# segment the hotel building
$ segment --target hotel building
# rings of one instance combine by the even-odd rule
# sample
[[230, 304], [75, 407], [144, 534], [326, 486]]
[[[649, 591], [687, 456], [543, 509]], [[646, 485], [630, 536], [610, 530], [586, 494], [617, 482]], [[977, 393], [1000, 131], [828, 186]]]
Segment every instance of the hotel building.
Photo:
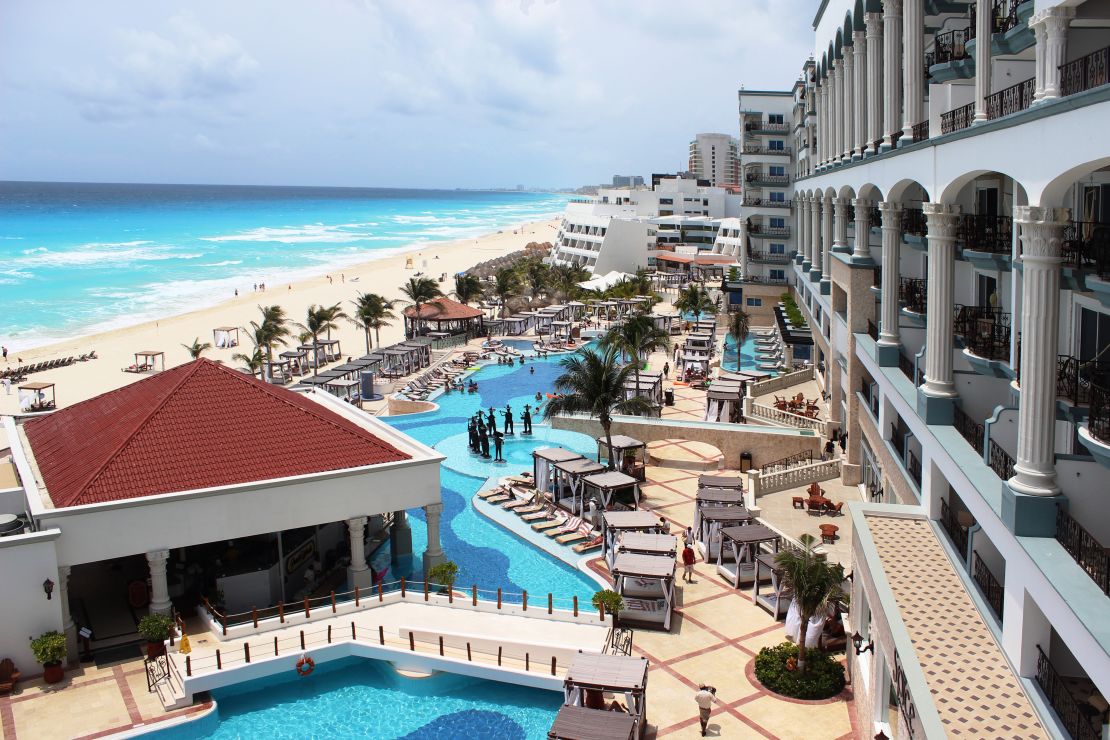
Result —
[[713, 133], [700, 133], [689, 143], [689, 170], [698, 180], [706, 180], [714, 187], [732, 187], [740, 184], [740, 170], [739, 143], [736, 138], [727, 134]]
[[[1110, 684], [1110, 536], [1107, 471], [1110, 466], [1110, 146], [1099, 133], [1110, 118], [1110, 6], [1103, 2], [876, 0], [824, 0], [816, 11], [813, 59], [805, 63], [783, 134], [793, 148], [793, 231], [798, 240], [790, 277], [813, 332], [820, 378], [848, 444], [843, 478], [866, 488], [871, 503], [851, 507], [854, 528], [851, 627], [861, 638], [848, 650], [860, 737], [1021, 736], [1105, 738]], [[751, 104], [753, 122], [765, 128], [771, 107]]]

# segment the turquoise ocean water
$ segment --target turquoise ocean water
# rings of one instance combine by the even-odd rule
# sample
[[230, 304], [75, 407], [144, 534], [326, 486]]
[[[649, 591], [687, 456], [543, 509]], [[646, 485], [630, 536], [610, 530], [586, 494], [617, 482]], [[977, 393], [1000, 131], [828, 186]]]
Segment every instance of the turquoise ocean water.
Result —
[[274, 286], [424, 245], [487, 233], [561, 212], [567, 197], [548, 193], [335, 188], [41, 183], [0, 182], [0, 342], [11, 348], [22, 348], [175, 314], [218, 302], [261, 281]]

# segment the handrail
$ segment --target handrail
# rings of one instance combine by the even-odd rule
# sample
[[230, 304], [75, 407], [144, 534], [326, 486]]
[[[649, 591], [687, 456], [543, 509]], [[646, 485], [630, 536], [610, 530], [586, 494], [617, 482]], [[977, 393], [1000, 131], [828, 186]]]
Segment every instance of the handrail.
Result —
[[757, 498], [762, 495], [799, 487], [810, 483], [828, 480], [838, 477], [841, 471], [841, 458], [831, 460], [821, 461], [808, 465], [794, 467], [765, 475], [755, 471], [749, 471], [749, 479], [753, 498]]
[[973, 557], [973, 576], [975, 581], [980, 588], [987, 602], [993, 609], [999, 621], [1002, 622], [1004, 603], [1004, 587], [998, 580], [982, 560], [976, 551]]
[[814, 376], [813, 366], [811, 365], [801, 370], [780, 375], [766, 380], [750, 383], [748, 387], [751, 396], [759, 396], [812, 380]]
[[1081, 92], [1106, 84], [1110, 79], [1108, 72], [1110, 68], [1110, 47], [1105, 47], [1059, 66], [1061, 96], [1067, 96]]
[[789, 427], [818, 430], [824, 429], [824, 422], [819, 419], [802, 416], [788, 411], [783, 411], [767, 405], [753, 402], [751, 406], [751, 416]]
[[1038, 653], [1036, 680], [1063, 724], [1064, 728], [1073, 740], [1100, 740], [1102, 736], [1101, 729], [1095, 726], [1087, 715], [1081, 711], [1078, 703], [1069, 690], [1067, 684], [1059, 675], [1040, 645], [1036, 645]]
[[1102, 544], [1062, 508], [1058, 508], [1057, 514], [1055, 538], [1104, 593], [1110, 596], [1110, 556]]
[[806, 450], [779, 459], [769, 463], [760, 466], [760, 471], [761, 475], [766, 475], [773, 472], [780, 472], [780, 470], [805, 464], [807, 465], [813, 463], [813, 452], [810, 450]]
[[1106, 444], [1110, 444], [1110, 388], [1092, 384], [1090, 391], [1090, 407], [1088, 419], [1088, 431], [1092, 436]]
[[966, 559], [968, 544], [968, 531], [961, 526], [955, 513], [946, 500], [941, 499], [941, 514], [939, 522], [941, 526], [949, 536], [962, 561]]
[[1008, 480], [1014, 476], [1014, 458], [1007, 452], [992, 438], [989, 445], [989, 465], [994, 472], [1004, 481]]
[[954, 408], [954, 418], [953, 425], [963, 438], [970, 444], [977, 454], [981, 455], [983, 446], [984, 434], [984, 425], [973, 420], [968, 416], [960, 406], [956, 405]]

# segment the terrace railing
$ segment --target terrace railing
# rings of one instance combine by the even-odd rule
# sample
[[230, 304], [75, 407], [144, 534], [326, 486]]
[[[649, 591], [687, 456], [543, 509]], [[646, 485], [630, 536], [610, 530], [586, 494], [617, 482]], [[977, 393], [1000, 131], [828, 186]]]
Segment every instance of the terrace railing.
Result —
[[841, 472], [841, 459], [835, 459], [790, 468], [765, 475], [758, 473], [749, 476], [753, 497], [757, 498], [762, 495], [804, 486], [814, 482], [820, 482], [839, 477]]
[[896, 426], [892, 425], [890, 441], [892, 446], [898, 455], [899, 459], [905, 459], [905, 444], [904, 435]]
[[1088, 418], [1088, 430], [1091, 435], [1103, 443], [1110, 444], [1110, 387], [1098, 385], [1093, 385], [1090, 390], [1090, 408]]
[[826, 424], [818, 418], [812, 418], [777, 409], [773, 407], [758, 403], [752, 403], [750, 417], [769, 422], [778, 426], [817, 430], [821, 432]]
[[969, 127], [974, 118], [975, 106], [974, 102], [941, 114], [941, 133], [944, 134], [952, 133]]
[[924, 121], [914, 125], [912, 129], [912, 140], [914, 143], [924, 141], [929, 138], [929, 120]]
[[1014, 473], [1014, 458], [1001, 447], [993, 438], [990, 442], [989, 459], [989, 467], [998, 475], [1001, 480], [1006, 481], [1013, 477]]
[[867, 333], [873, 340], [878, 341], [879, 335], [879, 329], [875, 322], [869, 319], [868, 318], [867, 325]]
[[753, 223], [748, 229], [748, 235], [753, 236], [772, 238], [789, 238], [791, 231], [790, 227], [772, 227]]
[[910, 475], [911, 479], [915, 482], [920, 491], [922, 483], [922, 469], [921, 462], [912, 450], [907, 452], [906, 465], [907, 471]]
[[1094, 724], [1090, 716], [1080, 708], [1079, 703], [1069, 690], [1067, 682], [1059, 675], [1049, 659], [1042, 650], [1041, 646], [1037, 645], [1038, 655], [1036, 681], [1063, 724], [1064, 728], [1073, 740], [1099, 740], [1103, 737], [1101, 729]]
[[902, 214], [902, 218], [901, 227], [903, 236], [907, 235], [911, 235], [923, 237], [927, 234], [927, 226], [925, 217], [922, 209], [904, 208]]
[[1058, 508], [1057, 514], [1055, 538], [1104, 593], [1110, 595], [1110, 554], [1102, 544], [1062, 508]]
[[1035, 78], [1031, 78], [999, 91], [987, 97], [986, 106], [988, 118], [993, 119], [1028, 109], [1032, 103], [1035, 86]]
[[1099, 360], [1081, 361], [1072, 356], [1059, 355], [1057, 359], [1056, 388], [1057, 396], [1064, 398], [1077, 405], [1085, 405], [1090, 403], [1092, 389], [1098, 387], [1110, 387], [1110, 360]]
[[916, 313], [922, 314], [926, 313], [927, 303], [927, 281], [923, 278], [910, 278], [902, 277], [899, 282], [899, 298], [904, 303], [907, 310]]
[[955, 513], [946, 500], [941, 499], [941, 514], [939, 523], [947, 534], [962, 561], [966, 556], [968, 545], [968, 530], [961, 525]]
[[792, 201], [788, 200], [777, 200], [767, 199], [751, 196], [753, 197], [745, 197], [742, 205], [746, 207], [762, 207], [781, 208], [788, 209], [792, 207]]
[[788, 133], [790, 130], [790, 124], [786, 123], [771, 123], [763, 121], [746, 122], [743, 129], [747, 132], [759, 132], [782, 133]]
[[996, 361], [1008, 361], [1010, 356], [1011, 329], [1009, 325], [986, 320], [978, 320], [964, 336], [966, 347], [973, 354], [984, 359]]
[[954, 427], [957, 431], [972, 447], [978, 454], [982, 454], [984, 438], [984, 425], [975, 421], [964, 412], [959, 406], [954, 406]]
[[1004, 592], [1004, 587], [985, 564], [976, 552], [973, 556], [973, 577], [988, 604], [990, 605], [999, 621], [1003, 620]]
[[792, 156], [792, 148], [788, 147], [776, 148], [753, 144], [746, 144], [743, 149], [743, 154], [772, 155], [777, 155]]
[[804, 369], [784, 374], [765, 380], [752, 383], [748, 385], [751, 396], [760, 396], [800, 384], [814, 379], [814, 367], [810, 365]]
[[1010, 254], [1012, 247], [1012, 218], [1007, 216], [968, 214], [961, 217], [957, 238], [965, 249], [1000, 254]]
[[755, 172], [749, 172], [745, 174], [745, 182], [754, 185], [766, 185], [780, 187], [790, 184], [790, 177], [787, 175], [774, 175], [761, 171]]
[[1110, 223], [1096, 222], [1071, 222], [1065, 229], [1063, 251], [1063, 260], [1065, 265], [1079, 269], [1090, 269], [1103, 276], [1110, 276]]
[[968, 28], [956, 29], [936, 34], [934, 38], [933, 64], [942, 64], [967, 58], [966, 42], [975, 31]]
[[794, 467], [811, 464], [813, 461], [813, 453], [809, 449], [760, 466], [760, 473], [763, 475], [782, 471]]
[[1061, 95], [1066, 96], [1071, 95], [1101, 86], [1110, 81], [1110, 47], [1103, 48], [1060, 66]]
[[780, 264], [787, 264], [790, 260], [788, 255], [782, 252], [773, 252], [766, 250], [756, 250], [748, 248], [748, 253], [749, 259], [755, 262], [761, 263]]
[[915, 386], [922, 385], [924, 372], [915, 367], [914, 361], [910, 358], [902, 354], [899, 354], [898, 366], [905, 377], [911, 381]]

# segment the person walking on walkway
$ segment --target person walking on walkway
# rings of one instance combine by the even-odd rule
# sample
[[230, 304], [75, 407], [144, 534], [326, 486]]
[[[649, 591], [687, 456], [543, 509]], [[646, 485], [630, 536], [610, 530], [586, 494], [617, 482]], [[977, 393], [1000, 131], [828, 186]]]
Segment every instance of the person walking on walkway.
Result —
[[699, 685], [699, 689], [694, 698], [699, 710], [699, 717], [702, 737], [706, 735], [709, 720], [716, 692], [715, 687], [704, 685]]
[[687, 541], [682, 551], [683, 574], [682, 579], [684, 582], [693, 583], [694, 567], [696, 556], [691, 544]]

